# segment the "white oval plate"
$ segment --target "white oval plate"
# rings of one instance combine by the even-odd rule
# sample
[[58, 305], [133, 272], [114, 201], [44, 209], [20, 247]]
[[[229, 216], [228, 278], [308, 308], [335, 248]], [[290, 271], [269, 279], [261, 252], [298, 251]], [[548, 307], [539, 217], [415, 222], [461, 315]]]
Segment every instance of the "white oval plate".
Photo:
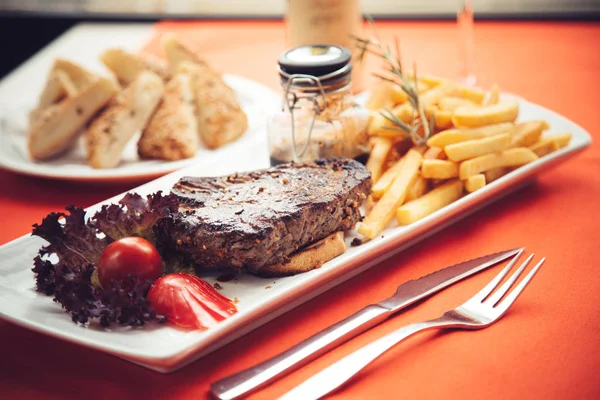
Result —
[[[575, 123], [548, 109], [520, 99], [520, 120], [544, 119], [551, 125], [551, 132], [571, 132], [573, 136], [569, 146], [513, 171], [473, 193], [408, 226], [390, 226], [378, 237], [357, 247], [349, 246], [346, 252], [317, 269], [291, 277], [264, 279], [246, 274], [239, 274], [235, 282], [221, 283], [223, 295], [239, 299], [238, 313], [209, 330], [185, 332], [167, 326], [159, 327], [150, 326], [140, 329], [115, 328], [111, 331], [97, 328], [83, 328], [72, 323], [69, 316], [50, 298], [34, 291], [34, 277], [31, 271], [32, 260], [44, 241], [38, 237], [24, 236], [0, 247], [0, 317], [33, 330], [114, 355], [163, 373], [171, 372], [223, 346], [237, 338], [382, 261], [528, 183], [537, 175], [575, 155], [591, 144], [590, 135]], [[258, 142], [245, 149], [229, 147], [222, 152], [228, 162], [216, 159], [180, 170], [134, 189], [138, 194], [145, 195], [159, 190], [168, 191], [182, 175], [224, 175], [239, 171], [266, 167], [269, 163], [266, 145]], [[120, 195], [88, 208], [88, 216], [98, 210], [101, 205], [117, 201]], [[345, 236], [348, 244], [357, 234], [352, 230]], [[507, 249], [494, 248], [493, 240], [486, 254]], [[211, 284], [216, 282], [215, 275], [205, 275], [205, 279]], [[463, 261], [458, 254], [456, 262]]]
[[[71, 151], [57, 158], [46, 161], [34, 161], [29, 157], [27, 149], [27, 113], [34, 107], [23, 105], [18, 106], [4, 105], [0, 110], [0, 165], [15, 172], [39, 177], [83, 181], [120, 181], [150, 179], [158, 177], [181, 168], [203, 162], [209, 157], [223, 155], [232, 148], [247, 147], [249, 143], [263, 140], [262, 136], [266, 135], [265, 123], [269, 114], [275, 112], [281, 104], [281, 99], [273, 90], [257, 82], [239, 76], [225, 75], [224, 79], [234, 90], [242, 108], [248, 116], [248, 130], [236, 141], [214, 151], [200, 146], [194, 158], [175, 161], [143, 160], [138, 157], [136, 144], [139, 137], [139, 132], [130, 140], [123, 153], [121, 162], [116, 168], [102, 169], [94, 169], [88, 165], [81, 136]], [[33, 99], [38, 94], [34, 92]]]

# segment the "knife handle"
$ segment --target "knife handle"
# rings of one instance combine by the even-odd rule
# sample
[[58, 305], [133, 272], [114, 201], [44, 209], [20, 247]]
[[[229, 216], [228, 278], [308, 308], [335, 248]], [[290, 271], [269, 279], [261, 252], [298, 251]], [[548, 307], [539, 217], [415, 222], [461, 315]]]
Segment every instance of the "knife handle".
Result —
[[235, 374], [213, 383], [211, 387], [212, 395], [221, 400], [232, 400], [247, 394], [300, 367], [362, 332], [376, 325], [391, 315], [391, 310], [373, 303], [345, 319], [318, 333], [268, 360]]

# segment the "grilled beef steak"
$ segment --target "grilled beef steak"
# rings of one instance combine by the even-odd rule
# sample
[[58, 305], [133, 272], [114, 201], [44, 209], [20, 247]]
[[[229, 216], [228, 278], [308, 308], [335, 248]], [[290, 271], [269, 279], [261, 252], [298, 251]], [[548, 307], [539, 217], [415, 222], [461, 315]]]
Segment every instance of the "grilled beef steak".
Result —
[[262, 267], [285, 262], [292, 253], [337, 231], [349, 230], [361, 219], [359, 207], [371, 190], [370, 172], [361, 164], [351, 159], [340, 159], [298, 164], [283, 164], [269, 169], [215, 178], [201, 177], [183, 177], [171, 191], [181, 199], [180, 212], [175, 218], [164, 223], [174, 224], [164, 231], [171, 232], [170, 244], [183, 260], [204, 269], [225, 268], [248, 269], [249, 272], [258, 273]]

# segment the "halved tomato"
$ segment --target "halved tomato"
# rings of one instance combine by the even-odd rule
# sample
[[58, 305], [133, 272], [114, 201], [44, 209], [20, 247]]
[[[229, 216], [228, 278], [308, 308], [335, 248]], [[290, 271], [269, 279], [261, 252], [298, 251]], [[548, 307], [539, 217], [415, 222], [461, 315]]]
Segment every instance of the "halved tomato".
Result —
[[158, 314], [166, 316], [170, 322], [187, 329], [199, 329], [203, 330], [213, 326], [220, 321], [236, 313], [237, 310], [232, 300], [219, 294], [210, 284], [195, 276], [183, 273], [175, 273], [166, 275], [156, 280], [148, 293], [147, 298]]

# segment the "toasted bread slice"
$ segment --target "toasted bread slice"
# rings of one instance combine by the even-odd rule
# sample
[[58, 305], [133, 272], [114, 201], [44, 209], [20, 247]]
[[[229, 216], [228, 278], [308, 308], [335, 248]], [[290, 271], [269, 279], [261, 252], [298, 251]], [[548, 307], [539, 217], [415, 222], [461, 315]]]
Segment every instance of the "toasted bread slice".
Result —
[[66, 97], [72, 96], [78, 91], [65, 71], [58, 69], [52, 69], [49, 74], [46, 84], [39, 98], [38, 106], [29, 113], [29, 121], [32, 125], [36, 119], [40, 116], [44, 109]]
[[343, 232], [337, 232], [293, 254], [290, 258], [288, 262], [261, 268], [256, 274], [263, 277], [276, 277], [292, 275], [309, 271], [313, 269], [319, 268], [326, 262], [338, 256], [346, 251], [346, 247]]
[[161, 41], [161, 46], [167, 58], [169, 68], [172, 73], [177, 73], [179, 66], [182, 62], [187, 61], [197, 64], [206, 66], [206, 63], [194, 52], [181, 43], [174, 34], [167, 33], [162, 36]]
[[103, 77], [96, 77], [93, 81], [83, 88], [74, 96], [66, 99], [45, 109], [40, 116], [32, 125], [28, 133], [28, 147], [30, 155], [35, 161], [49, 158], [70, 147], [79, 132], [86, 122], [118, 92], [119, 88], [118, 84], [112, 79]]
[[100, 57], [101, 61], [115, 74], [120, 83], [126, 86], [132, 83], [142, 71], [149, 70], [151, 71], [166, 81], [170, 78], [170, 74], [166, 65], [160, 60], [146, 56], [142, 56], [130, 53], [120, 49], [109, 49], [102, 53]]
[[85, 87], [95, 80], [96, 75], [86, 69], [75, 63], [61, 58], [55, 60], [53, 69], [61, 70], [65, 72], [68, 76], [70, 81], [74, 86], [77, 91], [78, 91]]
[[207, 148], [214, 149], [236, 140], [247, 130], [248, 124], [247, 116], [240, 106], [234, 91], [223, 81], [221, 77], [205, 65], [192, 63], [188, 61], [184, 61], [179, 64], [178, 70], [191, 76], [195, 100], [195, 110], [198, 123], [198, 132], [202, 141]]
[[85, 143], [88, 161], [93, 168], [111, 168], [117, 166], [125, 146], [134, 134], [145, 127], [160, 101], [164, 91], [164, 85], [162, 79], [151, 71], [146, 70], [141, 72], [129, 86], [116, 95], [110, 103], [90, 125], [84, 134]]
[[50, 71], [48, 79], [40, 97], [38, 105], [41, 109], [47, 107], [57, 102], [65, 97], [74, 95], [77, 90], [74, 84], [70, 79], [67, 73], [60, 69], [54, 69]]
[[162, 101], [151, 118], [138, 143], [138, 153], [143, 158], [174, 160], [189, 158], [195, 156], [199, 142], [193, 103], [193, 93], [191, 87], [191, 78], [187, 73], [177, 74], [167, 83]]

